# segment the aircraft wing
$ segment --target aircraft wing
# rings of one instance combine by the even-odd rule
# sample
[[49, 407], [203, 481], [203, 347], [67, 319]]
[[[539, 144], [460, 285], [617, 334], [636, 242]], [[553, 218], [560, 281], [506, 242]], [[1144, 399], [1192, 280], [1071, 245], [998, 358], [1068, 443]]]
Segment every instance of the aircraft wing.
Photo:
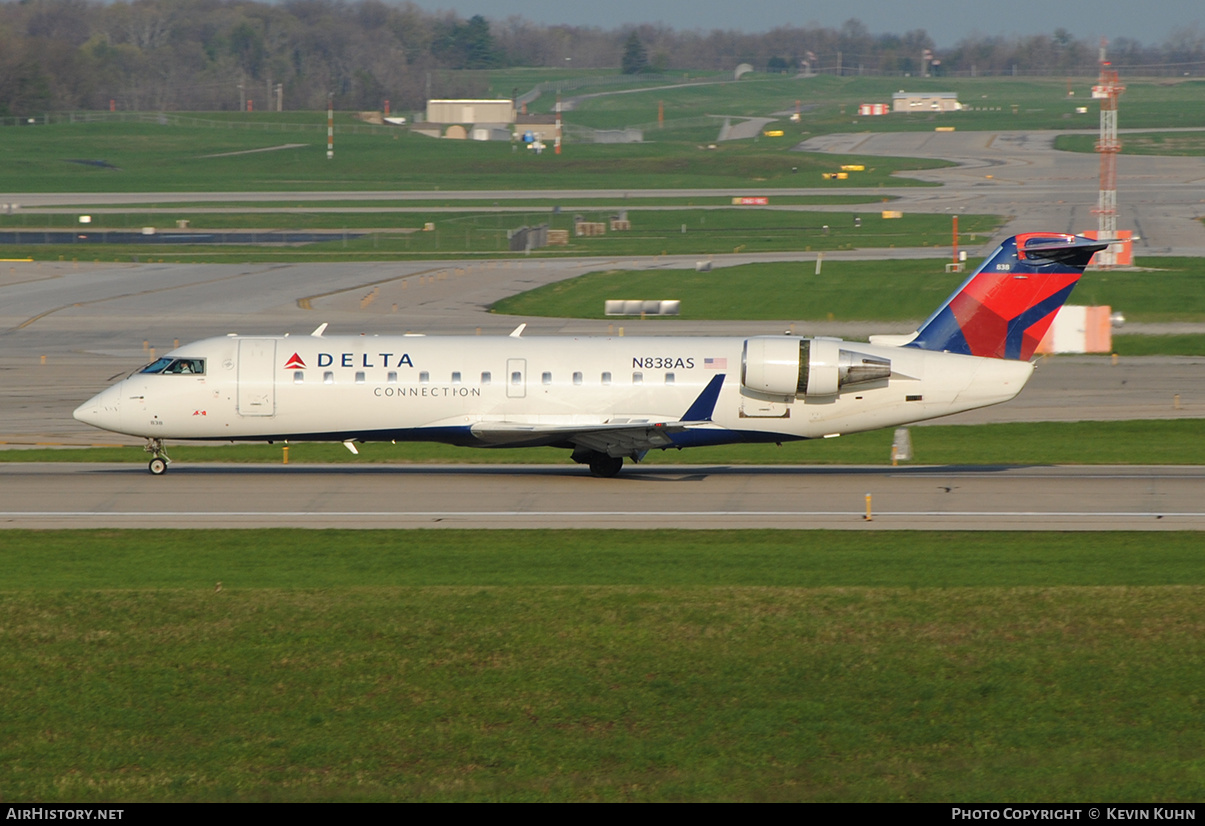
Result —
[[483, 441], [500, 446], [569, 444], [609, 455], [620, 456], [659, 447], [667, 447], [673, 444], [671, 434], [711, 423], [710, 422], [660, 421], [645, 420], [639, 421], [613, 422], [595, 425], [544, 425], [502, 421], [478, 423], [471, 428], [473, 434]]
[[503, 421], [480, 422], [471, 427], [473, 434], [483, 441], [500, 446], [567, 444], [616, 457], [630, 455], [674, 444], [671, 435], [693, 428], [711, 425], [711, 418], [725, 375], [715, 375], [680, 419], [664, 420], [645, 418], [615, 418], [596, 424], [546, 424]]

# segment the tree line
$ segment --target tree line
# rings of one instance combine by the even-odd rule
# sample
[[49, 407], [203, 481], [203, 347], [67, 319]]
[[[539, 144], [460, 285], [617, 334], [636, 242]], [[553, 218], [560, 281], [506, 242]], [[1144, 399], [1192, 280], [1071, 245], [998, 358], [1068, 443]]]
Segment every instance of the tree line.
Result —
[[[514, 67], [612, 68], [629, 72], [730, 70], [744, 62], [761, 71], [880, 75], [925, 73], [952, 76], [1004, 74], [1093, 75], [1097, 67], [1097, 45], [1064, 31], [1020, 37], [973, 36], [941, 51], [923, 28], [900, 34], [874, 34], [855, 18], [838, 27], [784, 27], [752, 34], [735, 31], [679, 31], [663, 25], [627, 25], [613, 29], [536, 23], [516, 16], [498, 20], [424, 11], [410, 3], [392, 4], [376, 0], [286, 0], [277, 4], [252, 0], [10, 0], [0, 3], [0, 115], [32, 115], [47, 111], [119, 108], [125, 110], [234, 110], [242, 107], [324, 109], [330, 95], [339, 109], [380, 109], [388, 99], [395, 110], [420, 109], [428, 97], [479, 97], [488, 91], [485, 74], [457, 70]], [[1121, 37], [1109, 44], [1109, 57], [1124, 72], [1147, 75], [1200, 76], [1205, 70], [1205, 35], [1187, 27], [1156, 46]]]

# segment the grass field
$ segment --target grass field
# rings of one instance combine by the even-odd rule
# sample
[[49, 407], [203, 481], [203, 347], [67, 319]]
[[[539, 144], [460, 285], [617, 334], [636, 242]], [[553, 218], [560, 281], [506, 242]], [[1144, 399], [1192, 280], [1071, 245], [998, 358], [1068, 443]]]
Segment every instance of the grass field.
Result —
[[[708, 187], [774, 188], [825, 185], [839, 191], [842, 186], [915, 185], [915, 181], [891, 177], [893, 172], [941, 165], [930, 161], [875, 158], [868, 170], [845, 181], [822, 182], [821, 173], [867, 159], [787, 151], [805, 137], [839, 131], [927, 131], [944, 124], [970, 130], [1096, 128], [1088, 80], [909, 78], [908, 90], [956, 91], [967, 110], [955, 113], [856, 118], [858, 103], [889, 100], [900, 84], [898, 78], [794, 78], [764, 75], [741, 81], [588, 98], [566, 116], [570, 123], [595, 128], [647, 125], [645, 143], [625, 145], [566, 144], [565, 154], [537, 156], [504, 143], [437, 140], [394, 129], [368, 127], [342, 112], [336, 118], [335, 159], [325, 159], [325, 112], [202, 113], [188, 116], [164, 115], [152, 123], [58, 123], [7, 128], [0, 152], [0, 189], [12, 193], [34, 192], [486, 189]], [[1199, 105], [1201, 81], [1167, 82], [1126, 81], [1125, 122], [1126, 127], [1204, 127], [1205, 111]], [[784, 136], [724, 143], [711, 151], [724, 117], [767, 116], [794, 111], [797, 100], [804, 111], [801, 123], [776, 122]], [[658, 107], [665, 105], [667, 129], [656, 129]], [[1080, 105], [1089, 105], [1089, 114], [1075, 114]], [[551, 95], [537, 103], [551, 105]]]
[[[790, 139], [835, 132], [878, 131], [930, 131], [937, 126], [955, 126], [958, 130], [1097, 129], [1099, 108], [1090, 96], [1095, 79], [973, 78], [889, 78], [817, 76], [810, 78], [758, 75], [732, 83], [694, 86], [591, 98], [581, 103], [570, 116], [573, 122], [600, 129], [635, 125], [655, 125], [659, 104], [663, 106], [667, 124], [704, 115], [765, 116], [782, 113], [782, 119], [769, 128], [786, 130]], [[1124, 127], [1205, 127], [1205, 113], [1199, 105], [1203, 81], [1147, 81], [1126, 77], [1126, 92], [1120, 103]], [[869, 102], [890, 103], [892, 94], [903, 89], [910, 92], [929, 91], [956, 92], [965, 110], [946, 114], [922, 113], [858, 118], [858, 104]], [[800, 124], [790, 124], [786, 118], [799, 100], [803, 111]], [[656, 140], [656, 128], [645, 133]], [[1080, 114], [1075, 109], [1086, 106], [1089, 112]]]
[[[911, 428], [915, 464], [935, 465], [1098, 464], [1205, 464], [1205, 418], [1149, 421], [1008, 423], [987, 425], [928, 425]], [[787, 443], [782, 446], [749, 444], [650, 452], [645, 461], [654, 464], [747, 465], [751, 464], [882, 465], [890, 463], [893, 430], [887, 429], [829, 439]], [[568, 463], [568, 451], [553, 448], [477, 449], [422, 443], [366, 444], [355, 457], [340, 444], [296, 443], [289, 446], [289, 463]], [[147, 457], [140, 447], [0, 450], [0, 462], [146, 462]], [[168, 448], [173, 459], [182, 463], [221, 462], [283, 462], [282, 445], [196, 446], [174, 443]]]
[[[877, 212], [861, 216], [861, 227], [854, 227], [854, 213], [725, 208], [701, 210], [664, 208], [628, 211], [632, 229], [593, 237], [573, 237], [574, 216], [605, 223], [616, 209], [534, 210], [530, 212], [412, 212], [383, 214], [310, 214], [202, 215], [191, 219], [193, 230], [246, 229], [342, 229], [367, 236], [341, 239], [337, 231], [331, 240], [294, 247], [275, 246], [75, 243], [70, 245], [6, 244], [5, 256], [50, 260], [58, 258], [141, 259], [228, 261], [264, 260], [291, 261], [333, 256], [372, 257], [376, 260], [457, 255], [508, 256], [508, 232], [515, 228], [547, 223], [551, 228], [571, 231], [569, 245], [541, 248], [537, 255], [702, 255], [747, 252], [876, 248], [950, 243], [950, 218], [940, 215], [909, 214], [899, 219], [882, 219]], [[1001, 221], [996, 216], [961, 215], [963, 232], [990, 234]], [[80, 231], [94, 238], [113, 225], [110, 221]], [[170, 224], [161, 217], [149, 226]], [[38, 230], [25, 230], [26, 236], [38, 236]], [[372, 231], [390, 225], [400, 229]], [[60, 225], [70, 220], [70, 216], [60, 216]], [[420, 231], [429, 222], [434, 231]]]
[[[1205, 156], [1205, 132], [1200, 133], [1152, 133], [1142, 134], [1126, 133], [1121, 136], [1122, 154], [1139, 155], [1183, 156]], [[1055, 142], [1055, 148], [1060, 150], [1082, 152], [1096, 152], [1097, 137], [1087, 135], [1060, 135]]]
[[1205, 628], [1205, 571], [1196, 534], [989, 534], [772, 532], [361, 532], [268, 530], [0, 532], [0, 793], [6, 801], [631, 800], [1188, 802], [1204, 796], [1200, 637]]
[[[618, 270], [589, 274], [516, 295], [494, 304], [494, 312], [536, 316], [602, 318], [606, 298], [679, 298], [683, 319], [924, 320], [967, 276], [963, 273], [945, 273], [943, 259], [880, 261], [825, 261], [818, 277], [813, 262], [752, 264], [700, 273], [692, 270], [668, 270], [651, 277], [647, 272]], [[1133, 321], [1205, 321], [1205, 263], [1191, 258], [1140, 259], [1141, 271], [1086, 272], [1072, 295], [1073, 304], [1109, 305]]]
[[[945, 162], [883, 158], [848, 181], [823, 181], [821, 174], [855, 161], [839, 156], [789, 152], [797, 140], [725, 143], [714, 150], [692, 144], [574, 145], [559, 156], [547, 151], [540, 157], [505, 142], [438, 140], [398, 130], [338, 136], [334, 160], [326, 160], [324, 134], [128, 123], [68, 124], [8, 128], [0, 155], [0, 188], [7, 192], [134, 192], [352, 190], [415, 190], [622, 189], [730, 187], [767, 189], [826, 185], [838, 192], [845, 186], [895, 186], [924, 185], [892, 174], [901, 170], [941, 167]], [[275, 151], [250, 151], [291, 144], [302, 145]]]
[[1113, 335], [1113, 351], [1119, 355], [1126, 356], [1169, 355], [1205, 356], [1205, 335], [1195, 334], [1171, 335], [1129, 335]]

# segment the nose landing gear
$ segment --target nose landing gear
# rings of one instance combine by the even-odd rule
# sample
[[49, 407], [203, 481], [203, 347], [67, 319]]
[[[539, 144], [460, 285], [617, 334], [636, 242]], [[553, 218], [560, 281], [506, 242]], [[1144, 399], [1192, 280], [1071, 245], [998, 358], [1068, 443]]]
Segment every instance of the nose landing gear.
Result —
[[144, 447], [145, 452], [152, 454], [152, 457], [148, 464], [148, 469], [151, 474], [156, 476], [163, 475], [171, 461], [167, 455], [161, 439], [148, 437], [147, 443]]

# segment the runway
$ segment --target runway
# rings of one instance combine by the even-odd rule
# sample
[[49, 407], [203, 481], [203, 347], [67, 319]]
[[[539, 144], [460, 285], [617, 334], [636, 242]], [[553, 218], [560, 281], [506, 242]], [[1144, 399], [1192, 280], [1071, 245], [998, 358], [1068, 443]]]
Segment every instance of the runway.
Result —
[[407, 466], [290, 465], [174, 465], [165, 477], [151, 477], [142, 465], [0, 464], [0, 527], [38, 529], [85, 528], [252, 528], [277, 527], [368, 529], [424, 528], [801, 529], [875, 530], [1001, 530], [1114, 531], [1205, 530], [1205, 467], [1117, 466], [1085, 467], [964, 467], [628, 466], [617, 479], [596, 479], [575, 465]]

